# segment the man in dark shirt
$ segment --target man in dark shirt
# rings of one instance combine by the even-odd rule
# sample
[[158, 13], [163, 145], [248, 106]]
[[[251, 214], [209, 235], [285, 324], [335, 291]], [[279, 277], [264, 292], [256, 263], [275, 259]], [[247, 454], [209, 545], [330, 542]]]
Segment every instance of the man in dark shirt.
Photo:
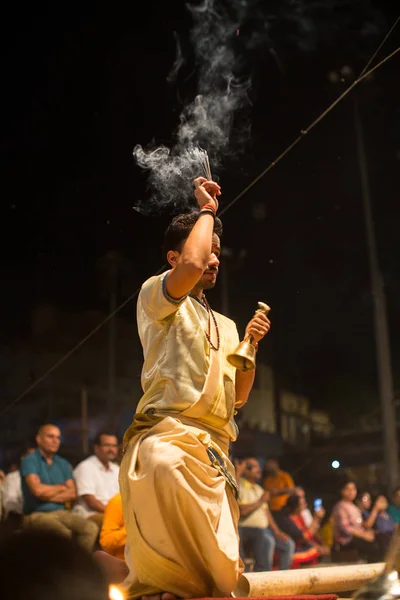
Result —
[[49, 528], [69, 537], [74, 534], [81, 545], [91, 551], [98, 535], [98, 528], [96, 524], [70, 512], [66, 508], [66, 504], [71, 504], [76, 498], [76, 490], [71, 467], [66, 460], [57, 455], [60, 446], [61, 436], [60, 430], [55, 425], [47, 424], [40, 428], [36, 437], [37, 449], [21, 461], [21, 482], [24, 501], [24, 525], [42, 528]]

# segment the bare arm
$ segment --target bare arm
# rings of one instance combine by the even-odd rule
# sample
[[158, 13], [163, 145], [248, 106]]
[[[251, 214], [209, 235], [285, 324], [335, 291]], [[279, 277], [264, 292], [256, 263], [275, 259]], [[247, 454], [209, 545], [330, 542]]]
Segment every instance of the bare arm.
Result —
[[94, 496], [95, 495], [89, 494], [83, 494], [82, 497], [90, 509], [99, 513], [103, 513], [105, 509], [105, 505]]
[[[246, 403], [253, 386], [255, 377], [255, 370], [244, 372], [237, 370], [236, 373], [236, 399], [235, 406], [238, 410]], [[268, 332], [270, 328], [270, 321], [266, 315], [262, 313], [256, 313], [247, 325], [245, 333], [245, 337], [252, 336], [256, 345]]]
[[65, 486], [63, 491], [62, 491], [53, 498], [53, 502], [62, 503], [69, 502], [75, 500], [77, 496], [75, 483], [71, 478], [65, 482]]
[[264, 504], [268, 501], [269, 496], [268, 493], [264, 493], [260, 498], [260, 499], [255, 502], [248, 504], [239, 504], [240, 516], [242, 518], [244, 518], [248, 516], [258, 509]]
[[319, 530], [321, 525], [321, 522], [325, 514], [325, 510], [326, 509], [322, 508], [317, 511], [315, 511], [315, 513], [313, 517], [313, 520], [309, 528], [308, 528], [311, 535], [315, 535]]
[[[168, 295], [175, 299], [181, 298], [190, 292], [199, 280], [205, 270], [210, 259], [212, 244], [212, 237], [214, 229], [214, 216], [206, 213], [198, 219], [189, 235], [175, 264], [172, 269], [168, 274], [166, 280], [166, 290]], [[220, 188], [218, 184], [208, 181], [204, 178], [200, 177], [195, 180], [195, 195], [200, 208], [206, 204], [212, 204], [215, 208], [215, 213], [219, 205], [215, 196], [220, 194]]]
[[266, 509], [268, 520], [269, 526], [277, 538], [281, 540], [285, 540], [289, 539], [289, 536], [280, 529], [276, 523], [269, 508]]
[[272, 497], [275, 496], [286, 495], [294, 493], [295, 487], [286, 487], [284, 488], [267, 488], [270, 493]]
[[62, 494], [66, 489], [66, 485], [64, 484], [49, 485], [41, 483], [39, 476], [36, 474], [31, 474], [24, 477], [30, 492], [33, 496], [44, 502], [49, 501], [59, 501], [55, 499], [58, 494]]
[[255, 370], [245, 372], [238, 370], [236, 372], [236, 378], [235, 385], [236, 395], [235, 408], [239, 409], [247, 402], [248, 398], [253, 386], [255, 377]]

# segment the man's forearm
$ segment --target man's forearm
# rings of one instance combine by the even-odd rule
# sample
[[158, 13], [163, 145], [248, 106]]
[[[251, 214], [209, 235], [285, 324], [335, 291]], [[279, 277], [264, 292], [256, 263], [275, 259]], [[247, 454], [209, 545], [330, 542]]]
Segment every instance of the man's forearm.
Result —
[[248, 371], [244, 372], [237, 369], [236, 374], [235, 390], [236, 394], [235, 407], [238, 409], [242, 407], [247, 401], [253, 386], [255, 377], [255, 370]]
[[53, 495], [50, 500], [57, 503], [63, 503], [75, 500], [76, 496], [74, 491], [73, 489], [64, 487], [65, 488], [61, 491]]
[[93, 495], [89, 494], [86, 494], [81, 497], [85, 500], [85, 501], [88, 507], [92, 510], [101, 513], [103, 513], [105, 509], [105, 505], [100, 501]]
[[258, 509], [264, 504], [264, 499], [260, 499], [255, 502], [250, 504], [239, 504], [240, 516], [242, 518], [244, 518], [248, 516]]
[[52, 501], [58, 494], [62, 493], [67, 488], [62, 484], [46, 485], [48, 484], [41, 484], [33, 491], [31, 490], [32, 494], [36, 497], [42, 501]]

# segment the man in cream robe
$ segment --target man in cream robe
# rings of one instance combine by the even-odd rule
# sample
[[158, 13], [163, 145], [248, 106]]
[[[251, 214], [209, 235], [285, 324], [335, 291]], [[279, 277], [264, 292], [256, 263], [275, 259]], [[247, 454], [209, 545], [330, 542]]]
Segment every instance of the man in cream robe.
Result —
[[[236, 439], [237, 429], [234, 419], [237, 375], [225, 357], [237, 347], [239, 339], [235, 324], [229, 319], [212, 311], [198, 289], [177, 299], [169, 293], [169, 277], [174, 291], [172, 271], [179, 270], [170, 255], [172, 270], [147, 280], [142, 287], [137, 303], [137, 323], [144, 354], [142, 377], [143, 395], [138, 405], [134, 420], [124, 437], [125, 452], [120, 471], [120, 483], [127, 534], [126, 561], [131, 571], [124, 585], [130, 599], [167, 592], [181, 598], [230, 595], [241, 572], [237, 527], [239, 515], [234, 469], [228, 457], [230, 442]], [[219, 261], [219, 238], [214, 232], [213, 215], [206, 214], [211, 203], [200, 202], [201, 214], [183, 215], [183, 222], [190, 224], [182, 245], [170, 249], [179, 260], [190, 254], [190, 247], [203, 244], [208, 235], [210, 249], [200, 286], [214, 287]], [[197, 180], [197, 197], [215, 201], [215, 183]], [[260, 340], [270, 328], [266, 318]]]

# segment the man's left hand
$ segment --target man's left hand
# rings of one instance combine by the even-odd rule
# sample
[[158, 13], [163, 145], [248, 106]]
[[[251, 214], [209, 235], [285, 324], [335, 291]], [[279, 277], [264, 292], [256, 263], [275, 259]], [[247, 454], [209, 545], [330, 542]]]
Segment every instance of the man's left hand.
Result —
[[248, 324], [245, 331], [247, 338], [250, 334], [254, 339], [254, 341], [258, 343], [269, 331], [271, 326], [271, 322], [265, 314], [260, 312], [255, 314]]
[[289, 536], [280, 530], [275, 532], [276, 539], [280, 541], [286, 542], [290, 540], [290, 536]]

